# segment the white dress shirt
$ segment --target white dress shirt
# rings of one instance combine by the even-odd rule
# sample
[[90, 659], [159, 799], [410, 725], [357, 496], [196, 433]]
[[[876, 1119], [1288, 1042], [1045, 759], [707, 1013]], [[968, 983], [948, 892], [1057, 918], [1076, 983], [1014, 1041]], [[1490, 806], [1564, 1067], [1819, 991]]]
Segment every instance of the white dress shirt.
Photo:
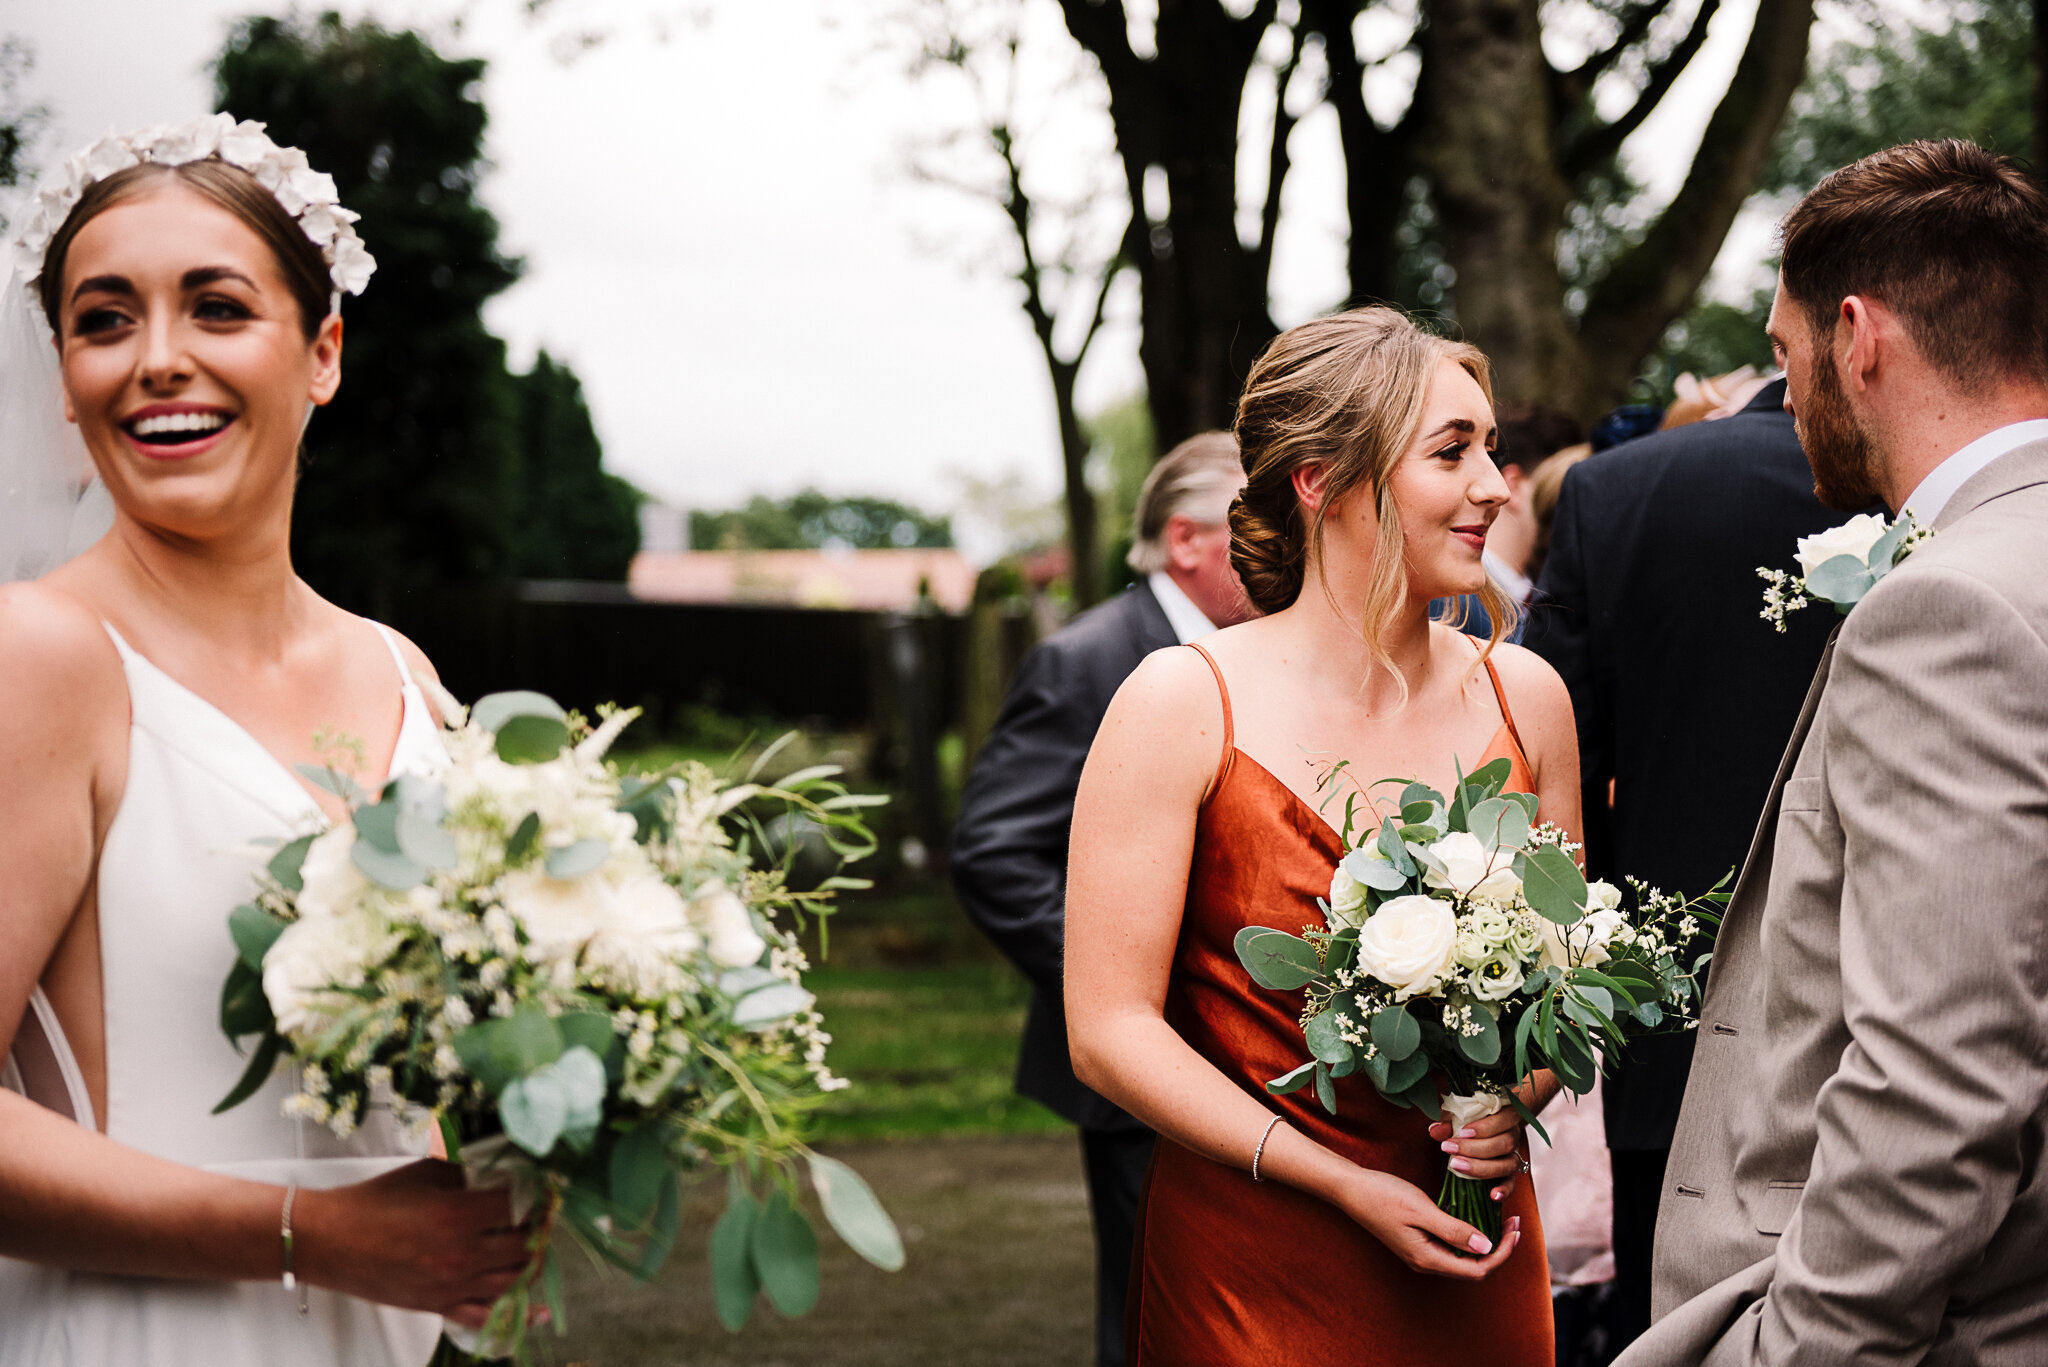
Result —
[[1482, 549], [1482, 566], [1496, 584], [1517, 604], [1528, 605], [1533, 588], [1533, 580], [1493, 554], [1490, 549]]
[[1165, 571], [1158, 571], [1148, 575], [1147, 583], [1163, 610], [1179, 642], [1185, 644], [1214, 633], [1218, 629]]
[[1904, 502], [1903, 509], [1912, 512], [1916, 526], [1931, 527], [1959, 488], [1996, 459], [2027, 443], [2048, 438], [2048, 417], [2012, 423], [1981, 436], [1948, 457], [1927, 474]]

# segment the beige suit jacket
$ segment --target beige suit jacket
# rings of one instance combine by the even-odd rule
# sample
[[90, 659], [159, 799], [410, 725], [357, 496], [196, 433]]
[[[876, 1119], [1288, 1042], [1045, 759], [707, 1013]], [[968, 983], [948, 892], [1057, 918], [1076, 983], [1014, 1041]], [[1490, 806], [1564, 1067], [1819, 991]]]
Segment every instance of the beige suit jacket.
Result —
[[1936, 533], [1852, 610], [1822, 660], [1719, 934], [1656, 1234], [1654, 1326], [1621, 1364], [2048, 1364], [2048, 710], [2048, 441], [2005, 454], [1961, 486], [1936, 522]]

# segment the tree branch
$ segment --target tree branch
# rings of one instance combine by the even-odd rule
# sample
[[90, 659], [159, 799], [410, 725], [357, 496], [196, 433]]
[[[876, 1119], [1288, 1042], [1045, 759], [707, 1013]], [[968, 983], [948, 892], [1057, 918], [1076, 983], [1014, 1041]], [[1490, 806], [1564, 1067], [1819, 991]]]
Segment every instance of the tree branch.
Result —
[[1710, 20], [1718, 11], [1721, 0], [1703, 0], [1690, 30], [1664, 57], [1650, 65], [1648, 81], [1629, 110], [1610, 123], [1586, 130], [1567, 147], [1561, 159], [1566, 178], [1574, 182], [1612, 159], [1625, 141], [1659, 104], [1706, 41]]
[[1260, 220], [1260, 234], [1256, 250], [1258, 271], [1262, 280], [1269, 276], [1275, 235], [1280, 214], [1282, 188], [1291, 164], [1288, 140], [1299, 119], [1287, 110], [1287, 91], [1301, 63], [1308, 31], [1306, 23], [1298, 23], [1294, 29], [1289, 55], [1277, 71], [1274, 121], [1268, 161], [1268, 179]]
[[1130, 47], [1125, 13], [1121, 0], [1058, 0], [1069, 32], [1102, 66], [1112, 88], [1116, 89], [1143, 69], [1144, 63]]
[[1813, 0], [1761, 0], [1749, 39], [1729, 86], [1709, 122], [1686, 179], [1675, 199], [1637, 244], [1623, 253], [1594, 290], [1581, 321], [1580, 337], [1590, 359], [1596, 366], [1626, 370], [1647, 354], [1667, 326], [1689, 305], [1712, 265], [1727, 232], [1760, 171], [1792, 95], [1803, 77], [1813, 16]]
[[1558, 75], [1569, 84], [1576, 99], [1583, 99], [1597, 80], [1630, 48], [1645, 39], [1653, 21], [1669, 9], [1672, 0], [1640, 0], [1622, 15], [1619, 32], [1611, 45], [1590, 55], [1576, 68]]

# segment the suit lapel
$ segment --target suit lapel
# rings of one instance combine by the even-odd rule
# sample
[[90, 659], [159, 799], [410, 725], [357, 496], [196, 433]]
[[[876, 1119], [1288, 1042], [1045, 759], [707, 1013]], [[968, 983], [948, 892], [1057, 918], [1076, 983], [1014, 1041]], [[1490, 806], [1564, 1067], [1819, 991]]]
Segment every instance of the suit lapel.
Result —
[[1180, 644], [1178, 637], [1149, 583], [1142, 581], [1127, 591], [1132, 598], [1134, 610], [1131, 622], [1133, 644], [1140, 659], [1156, 650]]
[[1760, 908], [1769, 884], [1772, 848], [1783, 790], [1808, 739], [1825, 690], [1842, 624], [1838, 623], [1831, 630], [1783, 756], [1773, 778], [1768, 797], [1727, 906], [1727, 913], [1717, 935], [1717, 942], [1735, 943], [1729, 936], [1731, 925], [1747, 913], [1746, 908], [1753, 902]]

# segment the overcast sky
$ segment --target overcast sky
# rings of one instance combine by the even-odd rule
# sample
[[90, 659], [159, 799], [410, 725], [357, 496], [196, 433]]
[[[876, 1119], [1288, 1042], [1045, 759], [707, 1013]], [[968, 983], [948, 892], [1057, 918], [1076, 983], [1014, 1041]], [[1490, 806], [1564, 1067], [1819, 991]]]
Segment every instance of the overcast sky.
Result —
[[[1058, 487], [1057, 437], [1042, 360], [998, 259], [1001, 227], [976, 203], [914, 183], [905, 173], [905, 147], [949, 119], [957, 107], [876, 52], [878, 16], [900, 0], [591, 0], [532, 24], [518, 0], [347, 0], [343, 12], [429, 28], [446, 52], [489, 58], [490, 174], [483, 191], [528, 274], [487, 315], [522, 364], [542, 345], [571, 363], [585, 382], [611, 467], [669, 502], [705, 508], [814, 483], [836, 491], [885, 493], [941, 510], [955, 503], [961, 475], [1010, 475], [1047, 497]], [[265, 7], [245, 0], [0, 0], [0, 30], [30, 39], [37, 59], [25, 91], [54, 115], [40, 152], [57, 160], [100, 133], [193, 117], [210, 109], [209, 63], [233, 18]], [[1324, 108], [1298, 127], [1276, 262], [1275, 317], [1285, 326], [1334, 305], [1343, 294], [1342, 170], [1332, 115]], [[1731, 0], [1713, 22], [1708, 47], [1629, 148], [1638, 175], [1671, 194], [1748, 33], [1756, 0]], [[1083, 376], [1084, 409], [1136, 390], [1134, 292], [1125, 290]], [[565, 63], [564, 39], [590, 18], [606, 18], [609, 39]], [[1764, 242], [1754, 226], [1732, 241], [1724, 269], [1754, 261]]]

